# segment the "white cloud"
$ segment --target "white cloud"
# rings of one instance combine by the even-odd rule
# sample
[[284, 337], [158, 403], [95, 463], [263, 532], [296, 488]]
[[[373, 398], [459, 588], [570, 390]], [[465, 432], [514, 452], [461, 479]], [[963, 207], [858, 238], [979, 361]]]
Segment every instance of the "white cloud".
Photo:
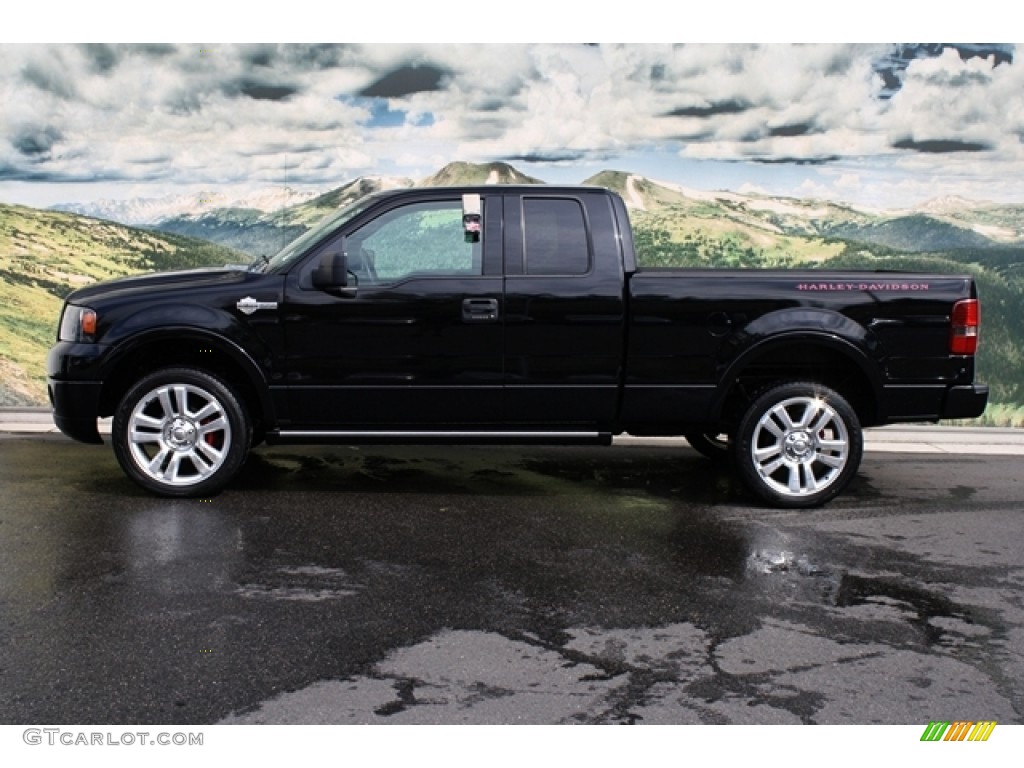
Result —
[[[121, 179], [186, 184], [242, 183], [248, 178], [325, 186], [364, 173], [431, 172], [446, 161], [534, 157], [589, 162], [627, 152], [649, 152], [694, 159], [736, 162], [755, 160], [786, 164], [838, 159], [842, 169], [862, 163], [948, 187], [1000, 179], [993, 187], [1024, 197], [1024, 188], [1004, 177], [1024, 161], [1024, 66], [974, 58], [963, 62], [954, 50], [909, 62], [895, 95], [885, 100], [876, 63], [889, 47], [856, 45], [421, 45], [291, 46], [0, 46], [0, 178]], [[408, 115], [404, 124], [373, 125], [372, 104], [358, 98], [360, 92], [403, 67], [436, 73], [436, 83], [398, 88], [386, 102], [390, 115]], [[831, 179], [820, 182], [835, 193], [865, 191], [867, 175], [861, 185]], [[828, 165], [802, 176], [817, 184]]]
[[908, 67], [902, 88], [892, 99], [892, 107], [884, 116], [884, 124], [892, 139], [910, 138], [916, 142], [939, 141], [958, 141], [967, 144], [980, 144], [993, 148], [1005, 157], [1019, 158], [1023, 156], [1020, 136], [1024, 128], [1024, 105], [1020, 96], [1024, 90], [1024, 72], [1021, 67], [1004, 64], [995, 67], [990, 59], [976, 58], [962, 62], [955, 51], [948, 50], [939, 57], [914, 61]]

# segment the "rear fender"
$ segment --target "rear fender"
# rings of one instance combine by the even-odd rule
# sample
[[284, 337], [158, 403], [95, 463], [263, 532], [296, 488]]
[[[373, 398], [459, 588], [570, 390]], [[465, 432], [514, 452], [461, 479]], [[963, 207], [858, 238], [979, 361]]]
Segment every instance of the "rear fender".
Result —
[[[837, 312], [814, 308], [793, 308], [770, 313], [756, 319], [733, 335], [725, 347], [721, 369], [719, 393], [713, 411], [720, 416], [727, 399], [740, 378], [755, 365], [763, 365], [781, 357], [786, 350], [802, 349], [827, 351], [855, 369], [870, 388], [875, 403], [879, 402], [883, 381], [880, 359], [882, 354], [877, 341], [870, 331], [849, 318]], [[795, 372], [795, 376], [806, 377], [806, 371]]]

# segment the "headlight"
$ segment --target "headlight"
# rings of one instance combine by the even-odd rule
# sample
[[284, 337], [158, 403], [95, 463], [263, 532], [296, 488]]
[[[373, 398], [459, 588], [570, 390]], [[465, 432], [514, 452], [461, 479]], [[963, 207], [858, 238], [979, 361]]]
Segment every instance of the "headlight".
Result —
[[79, 342], [90, 342], [95, 340], [98, 319], [95, 311], [89, 308], [66, 304], [61, 319], [58, 335], [58, 341]]

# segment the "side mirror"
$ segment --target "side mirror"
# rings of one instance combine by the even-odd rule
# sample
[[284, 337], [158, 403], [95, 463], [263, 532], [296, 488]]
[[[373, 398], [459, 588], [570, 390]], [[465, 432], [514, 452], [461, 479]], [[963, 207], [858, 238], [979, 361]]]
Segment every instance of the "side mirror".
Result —
[[318, 289], [328, 291], [348, 288], [349, 282], [346, 256], [343, 244], [340, 250], [328, 250], [323, 253], [312, 275], [313, 286]]

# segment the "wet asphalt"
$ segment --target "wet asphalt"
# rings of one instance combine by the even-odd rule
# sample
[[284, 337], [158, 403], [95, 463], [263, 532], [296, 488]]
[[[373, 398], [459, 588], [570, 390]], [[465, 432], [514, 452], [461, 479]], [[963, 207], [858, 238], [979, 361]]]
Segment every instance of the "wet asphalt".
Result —
[[181, 501], [151, 497], [123, 477], [108, 447], [83, 446], [58, 437], [2, 437], [0, 446], [0, 723], [210, 724], [215, 723], [852, 723], [925, 724], [938, 718], [1024, 723], [1024, 476], [1021, 457], [869, 453], [851, 490], [824, 509], [796, 512], [761, 508], [742, 492], [730, 473], [685, 447], [628, 445], [609, 448], [257, 448], [236, 483], [214, 499]]

